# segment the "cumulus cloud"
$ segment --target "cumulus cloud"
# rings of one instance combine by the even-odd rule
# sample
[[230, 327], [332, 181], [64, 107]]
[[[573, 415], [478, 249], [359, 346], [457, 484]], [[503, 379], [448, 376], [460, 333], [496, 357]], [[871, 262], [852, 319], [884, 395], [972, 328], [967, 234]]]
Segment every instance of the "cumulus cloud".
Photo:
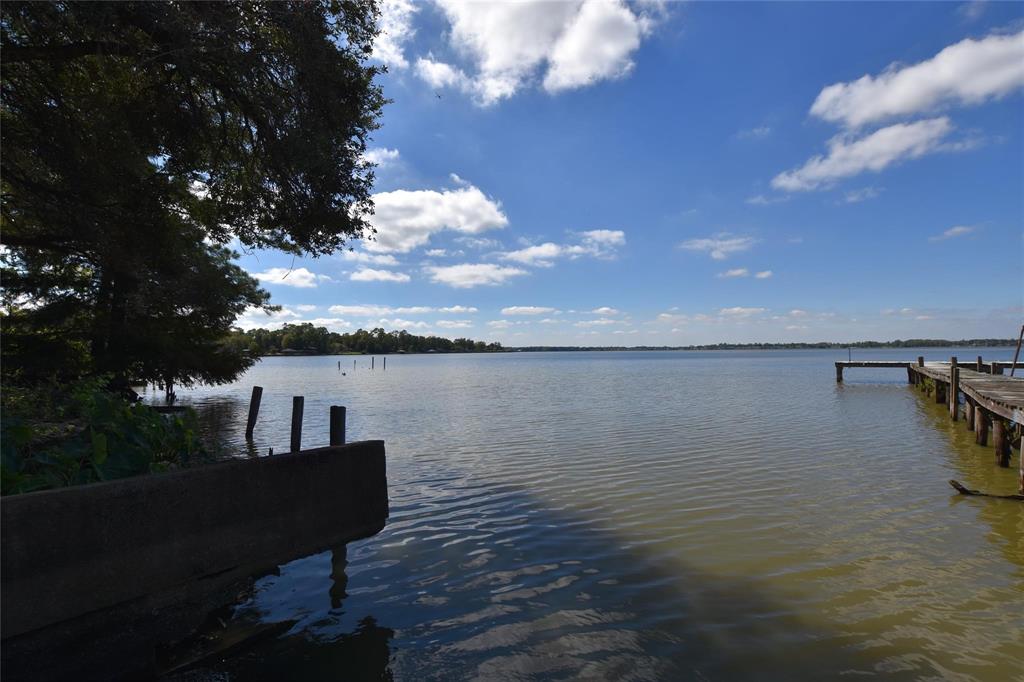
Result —
[[318, 283], [334, 281], [328, 276], [316, 274], [304, 267], [292, 269], [279, 267], [275, 267], [256, 273], [249, 273], [255, 278], [263, 283], [274, 285], [288, 286], [298, 288], [316, 288]]
[[384, 166], [395, 162], [400, 158], [400, 154], [397, 149], [381, 148], [374, 148], [366, 151], [363, 157], [366, 161], [380, 166]]
[[737, 318], [743, 318], [766, 312], [767, 308], [757, 307], [733, 307], [723, 308], [719, 310], [719, 315], [726, 317]]
[[760, 271], [755, 274], [755, 279], [765, 279], [773, 277], [773, 272], [770, 270], [763, 270], [765, 271]]
[[827, 155], [813, 157], [798, 169], [781, 173], [770, 182], [774, 188], [786, 191], [807, 191], [829, 186], [837, 180], [857, 175], [866, 171], [878, 172], [893, 164], [944, 149], [942, 141], [954, 128], [947, 116], [902, 124], [896, 124], [882, 128], [860, 139], [853, 139], [845, 134], [834, 137], [828, 143], [829, 150]]
[[433, 282], [443, 284], [457, 288], [470, 288], [478, 286], [491, 286], [503, 284], [511, 278], [527, 274], [525, 270], [513, 267], [509, 267], [486, 263], [464, 263], [456, 265], [427, 267], [426, 271], [430, 274]]
[[372, 304], [359, 304], [355, 305], [336, 305], [330, 306], [329, 311], [339, 315], [347, 315], [359, 317], [381, 317], [391, 315], [400, 315], [423, 314], [435, 312], [465, 314], [478, 312], [477, 308], [458, 305], [445, 307], [415, 306], [396, 307]]
[[749, 270], [746, 268], [735, 268], [737, 269], [732, 269], [719, 273], [716, 277], [723, 278], [740, 278], [749, 276]]
[[628, 324], [623, 321], [609, 318], [597, 318], [599, 319], [587, 320], [583, 320], [575, 323], [574, 326], [583, 328], [597, 326], [621, 325]]
[[691, 251], [707, 253], [715, 260], [723, 260], [732, 254], [749, 250], [757, 242], [754, 238], [746, 236], [736, 237], [731, 236], [726, 233], [720, 233], [711, 237], [705, 238], [692, 239], [685, 241], [679, 245], [680, 248]]
[[501, 209], [500, 203], [488, 197], [475, 186], [468, 185], [452, 190], [399, 190], [372, 195], [376, 210], [369, 220], [376, 230], [375, 240], [364, 241], [366, 249], [376, 252], [406, 252], [428, 243], [431, 235], [446, 230], [472, 234], [505, 227], [509, 221]]
[[472, 66], [472, 73], [428, 55], [416, 61], [416, 74], [434, 88], [451, 87], [470, 95], [479, 105], [488, 106], [513, 95], [543, 71], [542, 86], [551, 93], [588, 86], [600, 81], [623, 77], [633, 68], [632, 56], [653, 26], [656, 5], [637, 7], [618, 0], [578, 0], [563, 2], [546, 2], [542, 0], [502, 3], [478, 3], [455, 0], [438, 0], [451, 27], [450, 40], [455, 52], [467, 58]]
[[559, 244], [547, 242], [500, 254], [502, 259], [532, 266], [551, 267], [555, 259], [568, 258], [572, 259], [584, 256], [607, 258], [614, 256], [617, 248], [625, 244], [625, 231], [603, 229], [580, 232], [580, 244]]
[[852, 190], [845, 192], [844, 197], [845, 203], [856, 203], [875, 198], [882, 192], [882, 189], [874, 187], [865, 187], [860, 189]]
[[974, 232], [977, 228], [974, 226], [954, 226], [937, 235], [930, 237], [928, 241], [941, 241], [966, 235]]
[[387, 254], [375, 254], [358, 251], [346, 250], [339, 253], [343, 260], [359, 263], [363, 263], [393, 266], [398, 265], [398, 261], [393, 255]]
[[555, 308], [538, 306], [511, 306], [509, 307], [502, 308], [501, 313], [503, 315], [536, 315], [549, 314], [558, 312]]
[[[318, 326], [323, 326], [332, 331], [343, 331], [353, 328], [349, 322], [340, 318], [318, 318], [306, 319], [287, 306], [283, 306], [280, 311], [267, 313], [258, 308], [247, 308], [236, 320], [233, 326], [245, 330], [260, 328], [273, 329], [278, 329], [287, 324], [296, 324], [308, 322]], [[306, 311], [316, 306], [309, 306], [301, 305], [294, 308]]]
[[811, 115], [851, 127], [857, 127], [891, 118], [928, 112], [944, 104], [977, 105], [991, 99], [1000, 98], [1024, 86], [1024, 30], [1010, 35], [994, 34], [978, 40], [969, 38], [947, 47], [930, 59], [908, 66], [893, 64], [877, 76], [866, 75], [854, 81], [829, 85], [822, 90], [811, 107]]
[[471, 320], [439, 320], [435, 322], [435, 326], [439, 328], [450, 329], [461, 329], [470, 328], [474, 325]]
[[296, 310], [303, 312], [310, 312], [317, 309], [317, 305], [305, 304], [295, 305]]
[[592, 314], [605, 315], [615, 315], [620, 313], [620, 311], [616, 309], [611, 307], [603, 306], [590, 311]]
[[410, 281], [410, 276], [404, 273], [392, 271], [368, 268], [363, 268], [350, 275], [350, 280], [364, 282], [386, 282], [405, 283]]
[[421, 321], [412, 321], [399, 318], [393, 318], [391, 319], [383, 318], [378, 320], [378, 322], [382, 327], [396, 329], [423, 329], [431, 327], [428, 323]]
[[380, 4], [380, 18], [378, 24], [381, 32], [374, 41], [372, 58], [393, 68], [404, 69], [408, 67], [409, 63], [404, 54], [404, 46], [413, 36], [415, 32], [412, 26], [413, 17], [419, 8], [410, 0], [383, 0]]

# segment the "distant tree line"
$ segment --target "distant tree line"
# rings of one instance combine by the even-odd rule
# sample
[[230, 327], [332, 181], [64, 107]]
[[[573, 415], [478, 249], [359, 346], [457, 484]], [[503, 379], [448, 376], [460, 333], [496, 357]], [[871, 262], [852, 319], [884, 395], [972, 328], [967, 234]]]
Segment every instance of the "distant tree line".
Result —
[[1016, 345], [1017, 339], [987, 339], [952, 340], [938, 339], [914, 339], [887, 341], [863, 341], [846, 343], [840, 342], [784, 343], [721, 343], [700, 345], [678, 346], [534, 346], [508, 348], [509, 351], [531, 352], [550, 351], [591, 351], [662, 350], [764, 350], [811, 349], [880, 348], [931, 348], [954, 347], [1000, 347]]
[[465, 338], [450, 339], [436, 336], [422, 336], [411, 334], [405, 330], [388, 332], [382, 328], [367, 330], [362, 329], [349, 333], [336, 333], [309, 323], [287, 324], [277, 330], [259, 329], [233, 332], [228, 342], [237, 350], [248, 353], [250, 357], [283, 354], [328, 354], [361, 353], [369, 354], [441, 352], [446, 353], [487, 352], [499, 352], [505, 350], [499, 342], [488, 343]]

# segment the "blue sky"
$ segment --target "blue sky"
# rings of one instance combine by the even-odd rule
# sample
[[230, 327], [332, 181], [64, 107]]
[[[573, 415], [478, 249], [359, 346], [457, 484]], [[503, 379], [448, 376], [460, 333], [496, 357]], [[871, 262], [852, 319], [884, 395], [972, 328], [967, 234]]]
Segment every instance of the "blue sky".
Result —
[[338, 331], [377, 327], [499, 341], [507, 345], [683, 345], [712, 342], [849, 340], [921, 337], [1012, 337], [1024, 319], [1024, 7], [1018, 3], [628, 3], [587, 0], [581, 2], [512, 4], [385, 2], [376, 58], [390, 66], [380, 83], [391, 100], [368, 156], [377, 162], [375, 241], [355, 241], [351, 253], [306, 260], [268, 251], [242, 255], [240, 264], [261, 279], [281, 314], [246, 313], [242, 327], [312, 321]]

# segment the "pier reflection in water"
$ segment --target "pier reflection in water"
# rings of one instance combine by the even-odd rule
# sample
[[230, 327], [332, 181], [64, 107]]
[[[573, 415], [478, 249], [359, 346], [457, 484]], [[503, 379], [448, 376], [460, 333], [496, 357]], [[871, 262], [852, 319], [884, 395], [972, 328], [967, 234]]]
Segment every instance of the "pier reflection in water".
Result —
[[[306, 395], [305, 443], [326, 440], [328, 405], [348, 406], [350, 439], [386, 438], [392, 515], [382, 534], [347, 547], [347, 585], [332, 579], [332, 552], [297, 560], [259, 582], [253, 597], [235, 608], [235, 618], [296, 622], [285, 635], [223, 665], [239, 679], [296, 678], [497, 679], [822, 679], [853, 672], [907, 680], [925, 677], [1004, 680], [1020, 676], [1024, 559], [1024, 505], [1001, 500], [957, 499], [946, 479], [996, 492], [1016, 490], [1014, 471], [996, 467], [990, 449], [977, 447], [946, 413], [889, 371], [861, 370], [836, 386], [832, 363], [844, 353], [619, 353], [401, 357], [389, 361], [387, 373], [362, 369], [339, 378], [333, 358], [267, 359], [236, 385], [203, 389], [183, 397], [202, 407], [228, 398], [244, 404], [254, 383], [266, 387], [256, 437], [259, 451], [287, 447], [290, 395]], [[947, 357], [957, 350], [861, 352], [864, 358]], [[244, 408], [235, 431], [223, 434], [228, 444], [241, 442]], [[1006, 357], [1003, 350], [961, 351], [964, 356]]]

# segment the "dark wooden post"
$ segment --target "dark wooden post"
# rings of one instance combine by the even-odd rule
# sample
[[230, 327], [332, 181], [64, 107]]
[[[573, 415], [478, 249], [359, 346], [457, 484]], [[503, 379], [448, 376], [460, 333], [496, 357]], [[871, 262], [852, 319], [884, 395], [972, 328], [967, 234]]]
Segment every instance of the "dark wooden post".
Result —
[[374, 369], [375, 356], [371, 356], [371, 369]]
[[1006, 423], [1002, 418], [994, 417], [992, 421], [992, 433], [997, 463], [1001, 467], [1009, 467], [1010, 459], [1010, 445], [1008, 435], [1008, 431]]
[[950, 361], [950, 379], [949, 396], [948, 394], [950, 416], [953, 421], [958, 420], [959, 396], [959, 371], [957, 363], [957, 359], [954, 355]]
[[258, 417], [263, 389], [259, 386], [254, 386], [252, 390], [246, 429], [245, 434], [246, 440], [252, 440], [255, 425]]
[[968, 430], [974, 430], [974, 422], [975, 410], [974, 405], [970, 398], [965, 398], [965, 419]]
[[291, 422], [290, 447], [290, 451], [294, 453], [301, 451], [301, 442], [302, 422], [304, 406], [304, 397], [296, 395], [293, 399], [293, 404]]
[[979, 405], [975, 405], [975, 430], [976, 444], [983, 446], [987, 444], [989, 418], [985, 409]]
[[924, 357], [922, 356], [918, 356], [917, 360], [917, 364], [920, 368], [924, 366]]
[[346, 408], [343, 406], [330, 406], [330, 446], [345, 445], [346, 433]]
[[981, 372], [983, 371], [983, 359], [981, 355], [979, 355], [978, 357], [977, 355], [976, 366], [976, 371]]
[[908, 365], [907, 369], [908, 383], [912, 385], [915, 384], [915, 375], [911, 367]]
[[936, 404], [944, 404], [947, 402], [946, 395], [946, 384], [938, 380], [935, 380], [935, 400]]
[[382, 358], [383, 364], [383, 365], [382, 369], [386, 371], [386, 360], [387, 360], [386, 356]]
[[835, 363], [836, 375], [836, 383], [842, 383], [843, 379], [843, 369], [842, 365], [838, 362]]

